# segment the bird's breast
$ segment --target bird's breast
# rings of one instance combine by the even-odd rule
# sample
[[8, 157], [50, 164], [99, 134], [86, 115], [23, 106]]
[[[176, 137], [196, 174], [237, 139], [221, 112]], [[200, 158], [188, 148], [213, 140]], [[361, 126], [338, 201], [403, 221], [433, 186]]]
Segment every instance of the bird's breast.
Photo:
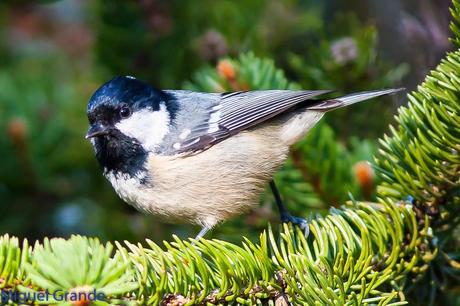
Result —
[[[114, 189], [120, 198], [129, 204], [136, 205], [136, 203], [142, 202], [142, 197], [145, 192], [145, 190], [149, 188], [150, 181], [146, 173], [141, 172], [134, 174], [119, 172], [113, 171], [104, 171], [104, 175], [111, 184]], [[137, 207], [140, 209], [143, 207]]]

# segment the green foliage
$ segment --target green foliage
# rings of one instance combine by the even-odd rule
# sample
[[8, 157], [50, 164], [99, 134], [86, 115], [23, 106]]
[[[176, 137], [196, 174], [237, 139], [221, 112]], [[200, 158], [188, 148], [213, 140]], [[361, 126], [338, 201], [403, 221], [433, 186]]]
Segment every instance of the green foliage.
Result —
[[[0, 127], [7, 137], [0, 138], [0, 152], [4, 158], [15, 162], [5, 165], [6, 169], [0, 173], [0, 181], [8, 181], [16, 188], [32, 188], [50, 190], [55, 190], [56, 181], [63, 180], [56, 173], [64, 170], [69, 166], [68, 159], [73, 160], [73, 166], [82, 164], [84, 156], [74, 154], [83, 141], [81, 132], [71, 128], [73, 124], [81, 127], [85, 121], [84, 117], [76, 114], [81, 112], [70, 103], [79, 98], [78, 90], [80, 89], [76, 81], [62, 78], [59, 81], [54, 77], [65, 69], [73, 69], [64, 65], [63, 58], [46, 58], [42, 63], [24, 60], [0, 72], [0, 99], [2, 103], [2, 111], [0, 115]], [[45, 71], [50, 72], [50, 66], [57, 71], [49, 74]], [[36, 75], [25, 71], [38, 71]], [[23, 175], [27, 175], [28, 180], [24, 180]], [[49, 64], [54, 60], [54, 65]]]
[[[397, 118], [398, 128], [390, 127], [391, 135], [385, 135], [381, 142], [380, 154], [376, 160], [380, 172], [384, 181], [378, 192], [381, 197], [399, 198], [408, 195], [415, 197], [424, 207], [424, 211], [430, 215], [437, 216], [436, 221], [443, 223], [450, 233], [457, 223], [457, 212], [460, 201], [458, 190], [460, 186], [460, 114], [460, 105], [457, 100], [460, 95], [460, 82], [456, 75], [460, 69], [460, 50], [449, 54], [416, 91], [408, 95], [409, 103], [408, 107], [401, 107]], [[452, 23], [452, 28], [455, 33], [457, 23]], [[455, 20], [458, 20], [458, 14], [453, 10]]]
[[374, 25], [365, 25], [352, 13], [337, 15], [330, 23], [329, 27], [319, 40], [318, 44], [310, 47], [308, 57], [294, 53], [288, 53], [288, 64], [294, 73], [294, 78], [298, 79], [303, 88], [328, 88], [346, 91], [359, 90], [365, 88], [382, 88], [400, 82], [403, 76], [407, 75], [408, 69], [406, 64], [393, 65], [382, 59], [378, 51], [378, 34]]
[[[167, 301], [182, 304], [220, 303], [260, 304], [269, 300], [288, 299], [292, 302], [323, 305], [351, 305], [365, 303], [387, 304], [399, 300], [405, 275], [411, 272], [424, 270], [432, 255], [429, 250], [420, 250], [420, 244], [427, 244], [427, 226], [419, 233], [416, 218], [411, 206], [401, 202], [397, 205], [391, 204], [351, 203], [340, 209], [334, 209], [327, 217], [317, 217], [310, 222], [310, 235], [306, 238], [299, 229], [286, 225], [282, 228], [278, 241], [271, 229], [261, 234], [260, 242], [256, 244], [246, 239], [241, 246], [218, 240], [183, 241], [174, 236], [174, 242], [164, 242], [165, 250], [148, 239], [147, 246], [136, 245], [126, 242], [126, 248], [117, 242], [117, 251], [113, 257], [111, 244], [103, 246], [97, 240], [74, 236], [68, 240], [58, 239], [45, 240], [42, 245], [36, 245], [31, 253], [31, 263], [23, 262], [21, 266], [31, 280], [33, 290], [39, 291], [43, 290], [73, 292], [80, 290], [103, 292], [110, 298], [118, 298], [127, 301], [135, 298], [138, 302], [154, 305]], [[32, 291], [24, 286], [19, 286], [22, 291]]]
[[207, 92], [222, 92], [240, 90], [247, 90], [256, 89], [260, 90], [269, 89], [292, 89], [290, 90], [300, 89], [299, 85], [288, 81], [283, 71], [276, 68], [273, 60], [267, 59], [263, 59], [256, 57], [253, 53], [241, 54], [237, 60], [226, 59], [220, 61], [216, 69], [212, 67], [205, 67], [195, 72], [192, 78], [192, 82], [185, 83], [184, 87], [191, 90]]
[[[399, 300], [398, 294], [402, 288], [404, 276], [415, 269], [426, 269], [425, 262], [429, 262], [431, 253], [418, 250], [421, 243], [426, 243], [426, 227], [419, 235], [415, 215], [412, 209], [403, 202], [398, 205], [386, 204], [354, 203], [340, 209], [332, 210], [329, 216], [316, 218], [310, 222], [310, 235], [307, 239], [299, 229], [284, 225], [278, 240], [271, 230], [261, 234], [259, 243], [255, 244], [245, 239], [241, 247], [219, 240], [182, 241], [176, 237], [172, 243], [165, 242], [166, 251], [148, 240], [148, 248], [127, 243], [130, 253], [125, 252], [125, 258], [129, 258], [136, 267], [142, 266], [137, 275], [140, 290], [137, 296], [144, 296], [146, 304], [156, 305], [163, 301], [196, 304], [206, 303], [219, 304], [226, 302], [248, 305], [260, 304], [267, 300], [287, 298], [297, 304], [320, 305], [358, 305], [364, 303], [372, 303], [383, 305]], [[395, 280], [390, 286], [388, 279]], [[400, 249], [401, 243], [407, 246]], [[120, 244], [118, 249], [125, 249]]]
[[450, 8], [451, 12], [453, 19], [453, 20], [451, 24], [451, 29], [454, 35], [453, 34], [454, 37], [450, 39], [453, 42], [458, 46], [460, 47], [460, 27], [459, 29], [460, 23], [460, 2], [457, 0], [453, 0], [453, 5], [451, 9]]
[[219, 1], [205, 0], [196, 5], [196, 1], [190, 0], [138, 2], [99, 0], [96, 3], [97, 17], [96, 24], [98, 36], [96, 44], [96, 53], [99, 61], [111, 74], [129, 74], [136, 70], [136, 77], [148, 80], [160, 87], [174, 87], [180, 85], [182, 81], [190, 77], [190, 73], [209, 61], [215, 61], [218, 57], [228, 54], [237, 54], [243, 51], [252, 50], [263, 53], [280, 49], [284, 54], [286, 44], [296, 40], [296, 35], [316, 32], [322, 25], [320, 14], [322, 5], [315, 3], [307, 3], [298, 0], [268, 1], [255, 0], [247, 1]]
[[[0, 154], [4, 161], [0, 166], [0, 205], [2, 212], [0, 216], [0, 231], [9, 231], [22, 236], [32, 232], [29, 238], [40, 238], [32, 235], [47, 231], [53, 231], [53, 223], [49, 221], [60, 208], [77, 203], [82, 206], [82, 217], [87, 227], [85, 232], [93, 230], [104, 218], [104, 214], [97, 214], [98, 210], [105, 209], [112, 214], [109, 219], [114, 220], [120, 215], [112, 208], [120, 205], [110, 188], [101, 188], [105, 183], [98, 170], [90, 144], [84, 138], [87, 122], [84, 113], [86, 101], [97, 84], [88, 84], [87, 74], [80, 79], [75, 76], [76, 65], [69, 65], [69, 59], [60, 52], [51, 56], [44, 56], [39, 59], [22, 57], [0, 71], [0, 130], [3, 134], [0, 138]], [[47, 223], [39, 217], [40, 212], [48, 217]], [[105, 202], [98, 208], [93, 202]], [[83, 196], [92, 194], [91, 201]]]
[[[375, 181], [373, 172], [369, 163], [367, 162], [375, 151], [375, 145], [371, 142], [367, 140], [359, 140], [356, 138], [352, 138], [348, 147], [338, 142], [333, 129], [324, 123], [310, 133], [308, 137], [299, 142], [291, 151], [293, 163], [302, 173], [305, 181], [310, 183], [323, 202], [332, 205], [338, 205], [348, 199], [350, 194], [354, 196], [368, 200], [372, 199]], [[296, 194], [294, 193], [286, 192], [289, 194]]]
[[[31, 283], [30, 287], [21, 286], [20, 290], [26, 292], [40, 291], [59, 292], [63, 294], [67, 292], [92, 292], [95, 288], [98, 293], [103, 293], [108, 300], [114, 297], [121, 296], [137, 289], [137, 283], [132, 281], [132, 272], [129, 266], [122, 261], [119, 253], [112, 254], [113, 248], [111, 244], [102, 245], [98, 240], [79, 236], [72, 236], [69, 240], [59, 239], [44, 240], [43, 245], [36, 244], [33, 250], [31, 263], [25, 263], [23, 266]], [[57, 301], [50, 300], [46, 303], [52, 303]], [[59, 299], [64, 298], [59, 295]]]
[[[377, 170], [383, 181], [377, 192], [380, 197], [393, 200], [409, 196], [415, 197], [415, 208], [419, 215], [426, 215], [430, 217], [432, 225], [436, 227], [437, 245], [440, 249], [442, 256], [438, 257], [431, 271], [438, 279], [447, 280], [460, 277], [460, 266], [457, 261], [460, 257], [458, 246], [460, 242], [456, 230], [460, 221], [459, 213], [460, 195], [460, 107], [459, 99], [460, 95], [460, 83], [458, 75], [460, 68], [460, 50], [448, 54], [438, 67], [428, 76], [423, 84], [419, 86], [418, 90], [408, 95], [409, 102], [408, 106], [399, 108], [397, 119], [398, 127], [390, 127], [391, 135], [385, 135], [380, 142], [381, 146], [376, 159]], [[455, 22], [451, 24], [452, 31], [457, 35], [459, 16], [458, 12], [459, 3], [455, 2], [456, 8], [452, 10]], [[445, 290], [449, 288], [449, 282], [439, 283], [439, 287]], [[423, 292], [418, 295], [423, 299]]]
[[459, 174], [460, 157], [458, 153], [460, 149], [460, 106], [458, 99], [460, 92], [460, 81], [455, 77], [460, 68], [460, 52], [456, 51], [448, 55], [437, 68], [416, 91], [408, 95], [409, 101], [408, 107], [400, 107], [397, 119], [400, 128], [391, 127], [391, 136], [385, 135], [381, 143], [380, 155], [377, 160], [377, 165], [385, 181], [379, 191], [380, 196], [385, 197], [399, 198], [409, 195], [414, 197], [428, 207], [441, 209], [440, 214], [446, 209], [455, 215], [451, 209], [456, 209], [460, 201], [460, 197], [456, 191], [460, 187]]
[[[317, 43], [311, 45], [308, 49], [308, 57], [303, 53], [288, 53], [287, 62], [293, 78], [299, 82], [304, 89], [316, 88], [322, 88], [338, 90], [345, 93], [349, 92], [367, 90], [375, 88], [384, 88], [396, 86], [408, 72], [409, 68], [406, 64], [395, 65], [383, 59], [378, 50], [378, 34], [375, 26], [365, 25], [354, 15], [350, 13], [336, 16], [330, 23], [329, 29], [322, 34]], [[396, 108], [397, 103], [391, 103], [387, 97], [386, 102], [362, 103], [349, 108], [338, 110], [325, 118], [338, 134], [339, 138], [350, 135], [375, 138], [381, 134], [388, 124]], [[378, 120], [375, 116], [376, 112], [381, 115]]]
[[19, 283], [23, 283], [25, 279], [24, 270], [24, 264], [29, 261], [30, 251], [27, 240], [23, 240], [22, 246], [20, 246], [19, 240], [15, 237], [9, 237], [8, 235], [0, 236], [0, 289], [8, 289], [15, 288]]

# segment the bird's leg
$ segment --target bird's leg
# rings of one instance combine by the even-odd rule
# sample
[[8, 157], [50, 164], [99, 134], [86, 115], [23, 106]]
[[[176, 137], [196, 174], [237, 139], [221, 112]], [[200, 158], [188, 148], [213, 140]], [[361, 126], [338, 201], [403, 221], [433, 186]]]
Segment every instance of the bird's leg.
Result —
[[211, 228], [207, 226], [204, 226], [201, 230], [197, 235], [195, 238], [196, 241], [200, 240]]
[[309, 227], [308, 222], [306, 219], [298, 217], [292, 216], [287, 209], [283, 203], [281, 196], [276, 186], [274, 179], [271, 179], [269, 184], [273, 194], [280, 214], [280, 218], [283, 223], [287, 223], [289, 222], [300, 227], [303, 231], [304, 229], [305, 236], [308, 236], [309, 232]]

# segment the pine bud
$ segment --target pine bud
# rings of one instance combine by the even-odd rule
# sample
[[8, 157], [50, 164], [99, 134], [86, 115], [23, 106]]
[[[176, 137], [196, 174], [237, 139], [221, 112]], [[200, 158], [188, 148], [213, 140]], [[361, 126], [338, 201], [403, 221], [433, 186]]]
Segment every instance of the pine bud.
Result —
[[[80, 286], [82, 287], [77, 287], [70, 290], [70, 299], [71, 305], [76, 306], [87, 306], [91, 304], [95, 301], [95, 297], [90, 298], [89, 294], [94, 291], [95, 292], [93, 288], [90, 286]], [[72, 298], [75, 297], [71, 294], [73, 294], [78, 297], [76, 301]]]
[[16, 144], [19, 144], [24, 143], [27, 133], [27, 125], [24, 119], [16, 117], [17, 118], [11, 118], [7, 125], [7, 132], [12, 141]]
[[232, 63], [228, 60], [222, 60], [218, 62], [217, 66], [217, 70], [220, 76], [230, 81], [235, 79], [236, 75], [236, 72], [234, 67]]
[[354, 166], [354, 173], [357, 180], [359, 184], [363, 190], [367, 190], [372, 187], [373, 183], [374, 173], [372, 168], [369, 163], [370, 162], [364, 161], [358, 161]]

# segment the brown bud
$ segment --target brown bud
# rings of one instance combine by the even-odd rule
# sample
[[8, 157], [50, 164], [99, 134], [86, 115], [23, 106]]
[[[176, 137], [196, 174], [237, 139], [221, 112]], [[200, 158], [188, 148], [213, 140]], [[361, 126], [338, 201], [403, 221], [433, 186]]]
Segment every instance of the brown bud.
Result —
[[232, 63], [228, 60], [222, 60], [218, 62], [217, 66], [217, 70], [220, 76], [228, 80], [234, 80], [236, 76], [236, 72], [234, 67]]
[[373, 184], [374, 173], [372, 168], [369, 163], [370, 162], [364, 161], [360, 161], [354, 165], [354, 171], [356, 178], [358, 182], [362, 188], [367, 188]]
[[7, 132], [9, 136], [15, 144], [23, 143], [26, 137], [27, 133], [27, 125], [24, 119], [16, 117], [17, 118], [11, 118], [7, 125]]
[[73, 293], [78, 295], [79, 299], [75, 301], [73, 299], [70, 303], [74, 306], [86, 306], [90, 305], [93, 301], [89, 299], [89, 293], [93, 291], [93, 288], [90, 286], [80, 286], [82, 287], [78, 287], [71, 289], [69, 293]]

